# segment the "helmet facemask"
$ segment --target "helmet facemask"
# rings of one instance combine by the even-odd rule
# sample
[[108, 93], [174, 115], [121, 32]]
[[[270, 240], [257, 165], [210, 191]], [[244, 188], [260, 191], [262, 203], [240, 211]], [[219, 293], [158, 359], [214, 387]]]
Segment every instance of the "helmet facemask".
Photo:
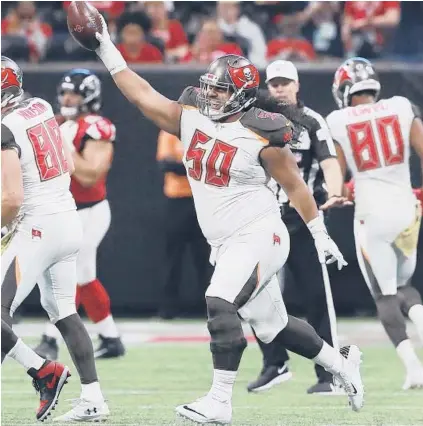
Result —
[[[234, 114], [241, 111], [252, 103], [248, 101], [248, 105], [244, 103], [245, 95], [243, 87], [235, 92], [233, 86], [227, 83], [218, 82], [216, 77], [210, 74], [206, 74], [200, 77], [200, 91], [197, 97], [197, 102], [200, 112], [211, 119], [216, 121]], [[226, 90], [228, 97], [227, 101], [222, 101], [217, 98], [210, 98], [208, 94], [213, 87]]]

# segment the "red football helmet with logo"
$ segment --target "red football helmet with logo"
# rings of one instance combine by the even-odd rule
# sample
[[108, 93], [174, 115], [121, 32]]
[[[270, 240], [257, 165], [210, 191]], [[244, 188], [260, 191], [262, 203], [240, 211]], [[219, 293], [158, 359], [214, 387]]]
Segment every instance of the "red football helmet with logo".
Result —
[[364, 58], [358, 57], [347, 59], [338, 69], [335, 74], [332, 89], [333, 96], [339, 108], [344, 108], [350, 106], [352, 94], [365, 91], [373, 92], [376, 99], [378, 98], [381, 88], [378, 76], [371, 62]]
[[[218, 120], [232, 115], [246, 109], [256, 101], [260, 79], [258, 70], [249, 60], [241, 56], [232, 54], [223, 56], [211, 63], [205, 74], [200, 77], [200, 91], [197, 97], [198, 106], [201, 113], [214, 120]], [[216, 99], [210, 100], [209, 95], [211, 86], [212, 87], [223, 89], [227, 91], [229, 96], [228, 100], [218, 105]]]
[[22, 84], [23, 80], [23, 75], [22, 71], [18, 65], [12, 60], [2, 55], [1, 60], [1, 108], [3, 108], [19, 101], [23, 94]]

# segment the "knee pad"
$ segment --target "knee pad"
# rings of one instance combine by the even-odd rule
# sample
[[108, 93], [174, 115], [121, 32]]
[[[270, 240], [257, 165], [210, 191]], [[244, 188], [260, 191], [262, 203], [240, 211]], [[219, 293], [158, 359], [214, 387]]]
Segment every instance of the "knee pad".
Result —
[[404, 315], [408, 316], [409, 311], [411, 307], [417, 304], [422, 304], [422, 300], [420, 294], [417, 289], [410, 285], [406, 285], [406, 286], [399, 288], [397, 292], [397, 296], [400, 302], [401, 309]]
[[222, 299], [211, 297], [206, 297], [208, 316], [208, 320], [207, 324], [211, 339], [210, 348], [212, 353], [233, 351], [236, 350], [242, 353], [247, 344], [242, 328], [241, 320], [238, 315], [236, 306], [233, 304]]

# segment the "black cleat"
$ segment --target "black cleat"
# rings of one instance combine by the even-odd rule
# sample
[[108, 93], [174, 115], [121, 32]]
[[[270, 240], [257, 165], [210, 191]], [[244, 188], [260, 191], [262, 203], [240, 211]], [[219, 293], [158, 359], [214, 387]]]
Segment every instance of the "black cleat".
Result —
[[109, 338], [98, 335], [101, 342], [99, 347], [94, 353], [94, 357], [97, 359], [101, 359], [116, 358], [125, 355], [125, 349], [122, 342], [120, 337], [116, 338]]
[[337, 386], [336, 386], [331, 382], [317, 382], [317, 383], [310, 387], [307, 391], [308, 394], [330, 395], [337, 396], [342, 395], [346, 395], [345, 391], [341, 388]]
[[274, 386], [289, 380], [292, 378], [292, 373], [288, 369], [287, 365], [285, 364], [280, 367], [278, 366], [274, 366], [264, 367], [261, 372], [259, 376], [255, 381], [250, 383], [247, 387], [248, 392], [262, 392], [270, 389]]
[[63, 387], [67, 382], [67, 380], [71, 375], [67, 366], [53, 361], [46, 361], [38, 371], [32, 368], [33, 369], [28, 370], [28, 374], [33, 378], [33, 386], [40, 395], [40, 404], [36, 414], [37, 420], [43, 422], [51, 413], [58, 401], [58, 398]]
[[57, 342], [55, 338], [47, 336], [43, 333], [41, 341], [37, 347], [33, 350], [41, 357], [53, 361], [58, 360], [58, 352], [59, 350]]

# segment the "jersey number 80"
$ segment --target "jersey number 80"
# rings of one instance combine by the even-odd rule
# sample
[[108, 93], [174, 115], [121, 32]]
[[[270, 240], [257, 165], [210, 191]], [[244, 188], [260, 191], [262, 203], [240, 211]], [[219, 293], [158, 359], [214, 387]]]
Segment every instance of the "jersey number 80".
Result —
[[[385, 166], [400, 164], [404, 162], [404, 142], [399, 121], [397, 115], [379, 118], [375, 120], [377, 132], [375, 136], [371, 120], [348, 125], [347, 128], [349, 138], [351, 145], [354, 158], [358, 171], [362, 172], [379, 168]], [[380, 157], [380, 152], [383, 157], [383, 164]]]

